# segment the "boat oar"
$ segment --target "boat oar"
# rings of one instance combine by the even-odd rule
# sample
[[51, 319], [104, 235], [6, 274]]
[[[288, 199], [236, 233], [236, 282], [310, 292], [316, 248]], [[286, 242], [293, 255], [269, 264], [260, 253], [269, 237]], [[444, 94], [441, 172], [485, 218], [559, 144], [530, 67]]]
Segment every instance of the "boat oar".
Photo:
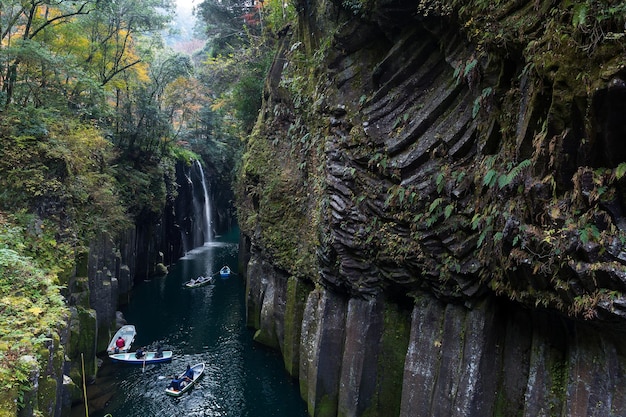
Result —
[[142, 369], [142, 373], [146, 372], [145, 371], [146, 357], [148, 355], [144, 354], [143, 364]]

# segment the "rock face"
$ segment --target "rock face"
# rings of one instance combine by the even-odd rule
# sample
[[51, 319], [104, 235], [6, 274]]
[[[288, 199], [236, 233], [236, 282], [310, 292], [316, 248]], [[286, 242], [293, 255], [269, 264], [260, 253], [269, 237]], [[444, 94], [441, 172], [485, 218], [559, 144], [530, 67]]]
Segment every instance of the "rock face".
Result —
[[626, 159], [622, 146], [626, 75], [614, 28], [624, 24], [599, 18], [588, 24], [605, 35], [593, 38], [587, 28], [571, 26], [580, 7], [564, 8], [549, 2], [418, 2], [389, 1], [375, 4], [313, 1], [299, 4], [299, 25], [286, 32], [267, 80], [262, 114], [250, 140], [238, 188], [240, 223], [250, 248], [247, 270], [249, 324], [257, 329], [256, 339], [283, 352], [286, 368], [297, 379], [312, 416], [617, 416], [626, 414], [623, 383], [626, 359], [620, 340], [624, 329], [626, 270], [624, 206]]

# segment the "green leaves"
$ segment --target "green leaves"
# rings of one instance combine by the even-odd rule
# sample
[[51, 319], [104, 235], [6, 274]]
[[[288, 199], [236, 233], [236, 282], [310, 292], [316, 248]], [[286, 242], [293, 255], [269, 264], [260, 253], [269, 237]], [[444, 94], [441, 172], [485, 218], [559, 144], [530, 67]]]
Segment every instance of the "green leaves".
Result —
[[575, 27], [583, 26], [586, 24], [587, 20], [588, 5], [585, 3], [580, 3], [575, 5], [572, 14], [572, 25]]
[[483, 180], [483, 185], [487, 186], [487, 187], [491, 188], [493, 187], [495, 183], [497, 178], [497, 174], [498, 174], [496, 170], [491, 169], [489, 170], [488, 170]]
[[[38, 358], [44, 344], [51, 340], [52, 332], [59, 327], [60, 321], [67, 313], [64, 303], [59, 294], [59, 287], [54, 284], [53, 279], [37, 266], [34, 260], [28, 258], [8, 247], [20, 241], [24, 231], [0, 217], [0, 386], [12, 390], [16, 388], [20, 393], [29, 389], [29, 366], [17, 359], [27, 354]], [[18, 248], [24, 248], [28, 245], [17, 245]]]
[[618, 180], [622, 178], [626, 172], [626, 162], [621, 162], [615, 170], [615, 176]]
[[580, 240], [584, 244], [586, 244], [593, 240], [598, 241], [600, 238], [601, 234], [598, 228], [594, 224], [589, 224], [584, 228], [579, 231]]
[[482, 184], [490, 188], [493, 188], [497, 182], [499, 188], [502, 189], [511, 184], [514, 179], [521, 174], [521, 173], [525, 168], [530, 167], [531, 163], [531, 159], [527, 159], [522, 161], [516, 166], [511, 169], [508, 173], [504, 174], [499, 174], [496, 169], [489, 169], [485, 175]]

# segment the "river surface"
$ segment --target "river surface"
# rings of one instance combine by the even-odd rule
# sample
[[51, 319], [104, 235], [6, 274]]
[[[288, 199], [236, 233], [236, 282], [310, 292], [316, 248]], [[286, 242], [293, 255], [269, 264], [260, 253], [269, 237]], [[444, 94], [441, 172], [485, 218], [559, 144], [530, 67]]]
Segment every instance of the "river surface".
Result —
[[[117, 385], [103, 409], [89, 413], [91, 417], [102, 417], [109, 412], [114, 417], [226, 416], [231, 417], [307, 417], [306, 405], [300, 397], [296, 381], [287, 375], [279, 354], [252, 341], [253, 331], [245, 327], [245, 282], [237, 272], [237, 229], [229, 235], [216, 238], [214, 242], [192, 251], [170, 268], [169, 275], [136, 285], [130, 304], [122, 310], [128, 323], [136, 325], [137, 335], [132, 350], [144, 345], [153, 351], [159, 343], [167, 350], [173, 350], [173, 359], [171, 363], [137, 366], [111, 363], [106, 357], [101, 371], [103, 378]], [[172, 376], [182, 373], [188, 364], [193, 365], [200, 362], [206, 363], [205, 374], [194, 388], [179, 398], [169, 397], [164, 392]], [[184, 288], [182, 284], [191, 278], [216, 273], [215, 284], [193, 289]], [[216, 272], [226, 263], [235, 272], [229, 278], [221, 279]]]

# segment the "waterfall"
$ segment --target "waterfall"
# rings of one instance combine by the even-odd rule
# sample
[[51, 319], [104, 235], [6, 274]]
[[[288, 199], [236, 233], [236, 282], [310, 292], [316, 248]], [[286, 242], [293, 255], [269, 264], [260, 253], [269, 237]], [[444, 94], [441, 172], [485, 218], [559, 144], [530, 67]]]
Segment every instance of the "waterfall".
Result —
[[203, 169], [199, 161], [195, 160], [190, 167], [186, 167], [182, 173], [179, 196], [181, 199], [177, 199], [177, 218], [176, 220], [181, 232], [181, 247], [184, 255], [194, 249], [202, 246], [206, 246], [213, 241], [213, 233], [210, 200], [208, 186]]
[[212, 221], [210, 205], [210, 201], [203, 169], [199, 161], [195, 160], [194, 165], [198, 168], [202, 186], [203, 195], [202, 214], [202, 223], [203, 243], [207, 243], [212, 242]]

